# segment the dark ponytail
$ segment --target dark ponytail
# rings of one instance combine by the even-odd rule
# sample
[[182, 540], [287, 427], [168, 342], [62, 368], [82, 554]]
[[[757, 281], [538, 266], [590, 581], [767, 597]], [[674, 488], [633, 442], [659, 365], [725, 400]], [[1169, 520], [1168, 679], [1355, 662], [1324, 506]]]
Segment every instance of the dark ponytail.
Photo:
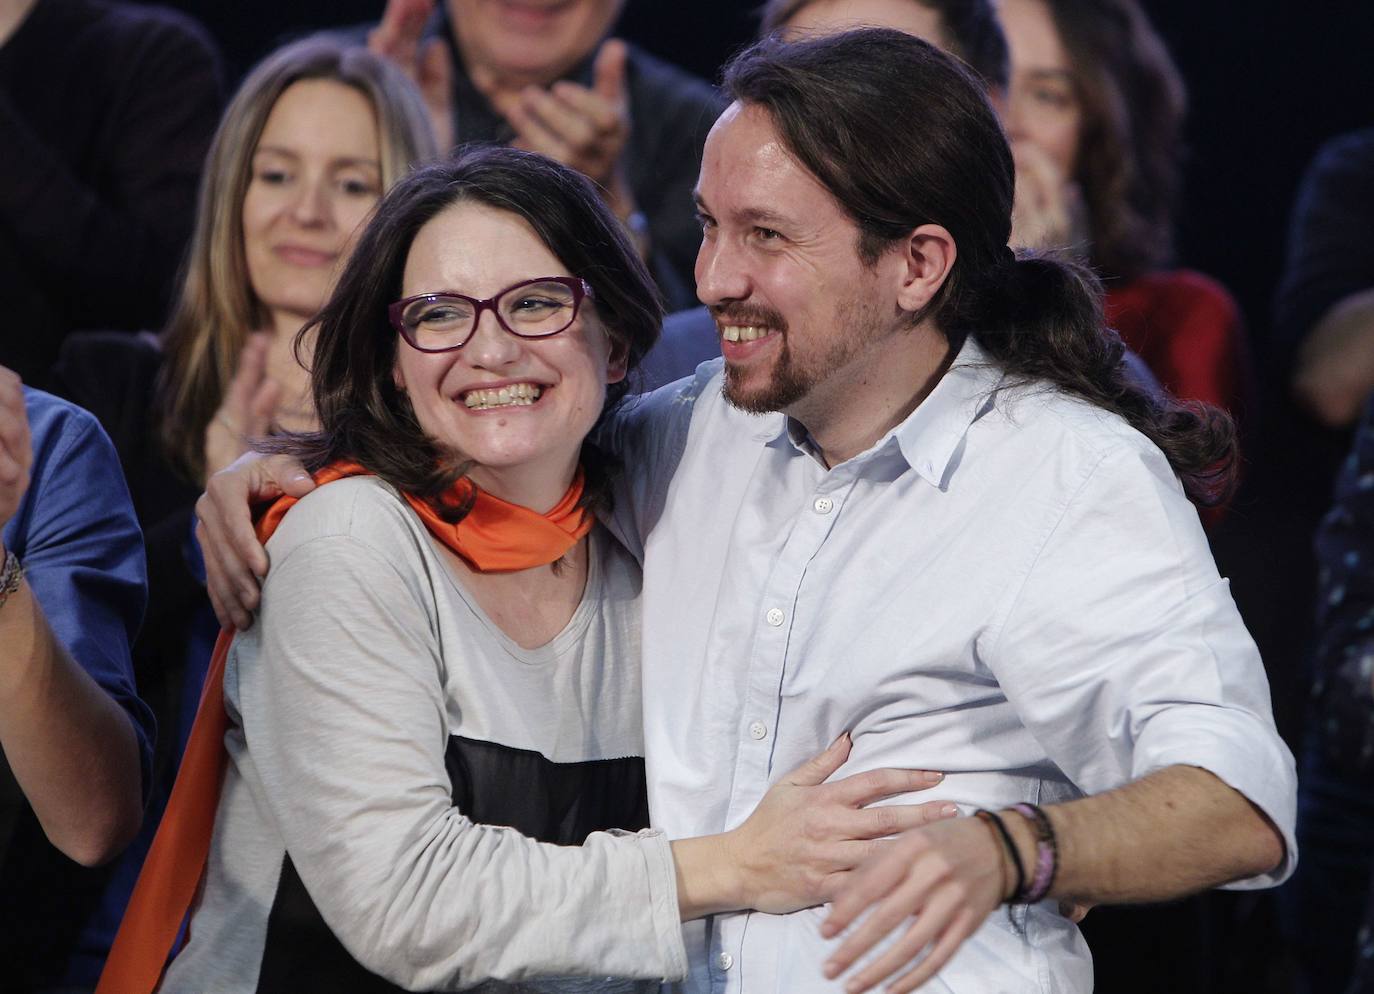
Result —
[[970, 334], [1013, 382], [1044, 382], [1120, 416], [1162, 450], [1191, 500], [1202, 506], [1217, 506], [1232, 497], [1238, 477], [1238, 449], [1234, 422], [1223, 410], [1197, 402], [1179, 402], [1167, 394], [1148, 391], [1131, 378], [1124, 362], [1125, 348], [1118, 335], [1104, 324], [1101, 283], [1090, 269], [1076, 262], [1045, 254], [1026, 253], [1018, 257], [1009, 253], [976, 288], [965, 281], [960, 294], [948, 297], [939, 313], [940, 326], [956, 350]]
[[1192, 500], [1207, 507], [1224, 502], [1234, 490], [1237, 466], [1236, 432], [1228, 414], [1211, 407], [1153, 395], [1130, 381], [1123, 364], [1124, 346], [1103, 320], [1101, 284], [1088, 268], [1045, 255], [1014, 256], [1009, 248], [1014, 172], [1009, 146], [979, 80], [960, 63], [922, 40], [888, 29], [864, 29], [786, 45], [767, 39], [738, 54], [725, 69], [724, 84], [732, 99], [765, 107], [789, 150], [826, 188], [859, 227], [858, 254], [870, 263], [921, 224], [942, 224], [958, 245], [958, 261], [925, 313], [958, 349], [971, 334], [1013, 381], [1042, 381], [1120, 416], [1161, 448]]

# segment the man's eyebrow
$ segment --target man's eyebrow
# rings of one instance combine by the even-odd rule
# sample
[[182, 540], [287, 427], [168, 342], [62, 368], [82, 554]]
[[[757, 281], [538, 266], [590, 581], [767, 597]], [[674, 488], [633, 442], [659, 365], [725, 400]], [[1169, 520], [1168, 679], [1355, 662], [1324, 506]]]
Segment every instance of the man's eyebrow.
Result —
[[[789, 219], [782, 215], [764, 208], [750, 207], [740, 209], [731, 213], [731, 219], [739, 223], [773, 226], [787, 223]], [[698, 192], [694, 192], [693, 197], [697, 210], [704, 213], [710, 213], [703, 199]]]
[[732, 217], [738, 222], [758, 225], [766, 227], [777, 226], [786, 224], [791, 220], [783, 215], [764, 208], [750, 207], [733, 212]]

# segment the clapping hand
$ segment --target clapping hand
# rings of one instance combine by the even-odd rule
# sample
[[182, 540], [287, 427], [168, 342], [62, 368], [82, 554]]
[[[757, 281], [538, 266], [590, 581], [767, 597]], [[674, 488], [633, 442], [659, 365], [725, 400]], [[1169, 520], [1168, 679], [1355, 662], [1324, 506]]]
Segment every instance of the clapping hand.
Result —
[[381, 21], [367, 36], [367, 45], [370, 51], [389, 60], [403, 71], [417, 87], [428, 110], [437, 146], [442, 155], [454, 145], [452, 105], [452, 62], [447, 46], [442, 38], [423, 39], [423, 31], [434, 8], [434, 0], [388, 0]]
[[1025, 140], [1011, 144], [1016, 173], [1011, 245], [1015, 247], [1086, 254], [1088, 233], [1086, 211], [1078, 185], [1068, 178], [1050, 156], [1038, 146]]
[[620, 166], [631, 125], [625, 81], [629, 49], [622, 40], [610, 39], [603, 43], [593, 65], [593, 86], [589, 88], [564, 79], [547, 88], [531, 85], [513, 88], [480, 66], [473, 69], [473, 82], [516, 132], [513, 146], [544, 154], [588, 176], [607, 191], [612, 208], [623, 218], [634, 209]]
[[222, 403], [206, 428], [205, 443], [205, 468], [207, 478], [232, 463], [251, 448], [251, 440], [269, 434], [274, 414], [282, 396], [282, 386], [269, 376], [267, 370], [267, 357], [271, 342], [270, 334], [259, 332], [251, 335], [241, 351], [239, 361]]

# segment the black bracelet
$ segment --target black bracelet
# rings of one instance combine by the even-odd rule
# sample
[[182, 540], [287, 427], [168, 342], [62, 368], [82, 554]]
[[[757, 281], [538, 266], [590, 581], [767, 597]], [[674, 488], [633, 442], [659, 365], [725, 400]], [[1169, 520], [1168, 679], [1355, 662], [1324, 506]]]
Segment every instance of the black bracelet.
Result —
[[975, 816], [992, 826], [1010, 856], [1015, 873], [1016, 884], [1008, 903], [1016, 903], [1024, 892], [1026, 882], [1024, 869], [1019, 854], [1008, 830], [999, 815], [986, 809], [980, 809], [974, 812]]

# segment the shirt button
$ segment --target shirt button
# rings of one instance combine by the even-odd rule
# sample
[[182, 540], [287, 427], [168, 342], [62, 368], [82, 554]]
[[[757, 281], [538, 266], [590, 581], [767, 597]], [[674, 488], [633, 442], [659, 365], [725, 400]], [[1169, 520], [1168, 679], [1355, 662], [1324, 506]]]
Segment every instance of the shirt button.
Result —
[[756, 740], [763, 740], [767, 735], [767, 728], [762, 722], [754, 721], [749, 725], [749, 732], [752, 738]]
[[720, 952], [717, 958], [717, 964], [721, 970], [729, 970], [733, 965], [734, 960], [732, 955], [727, 952]]
[[830, 513], [834, 505], [832, 499], [825, 497], [819, 497], [813, 502], [813, 507], [816, 512], [820, 514], [826, 514]]
[[767, 622], [770, 626], [777, 627], [781, 626], [784, 622], [785, 616], [784, 612], [778, 608], [772, 608], [767, 612], [766, 617]]

